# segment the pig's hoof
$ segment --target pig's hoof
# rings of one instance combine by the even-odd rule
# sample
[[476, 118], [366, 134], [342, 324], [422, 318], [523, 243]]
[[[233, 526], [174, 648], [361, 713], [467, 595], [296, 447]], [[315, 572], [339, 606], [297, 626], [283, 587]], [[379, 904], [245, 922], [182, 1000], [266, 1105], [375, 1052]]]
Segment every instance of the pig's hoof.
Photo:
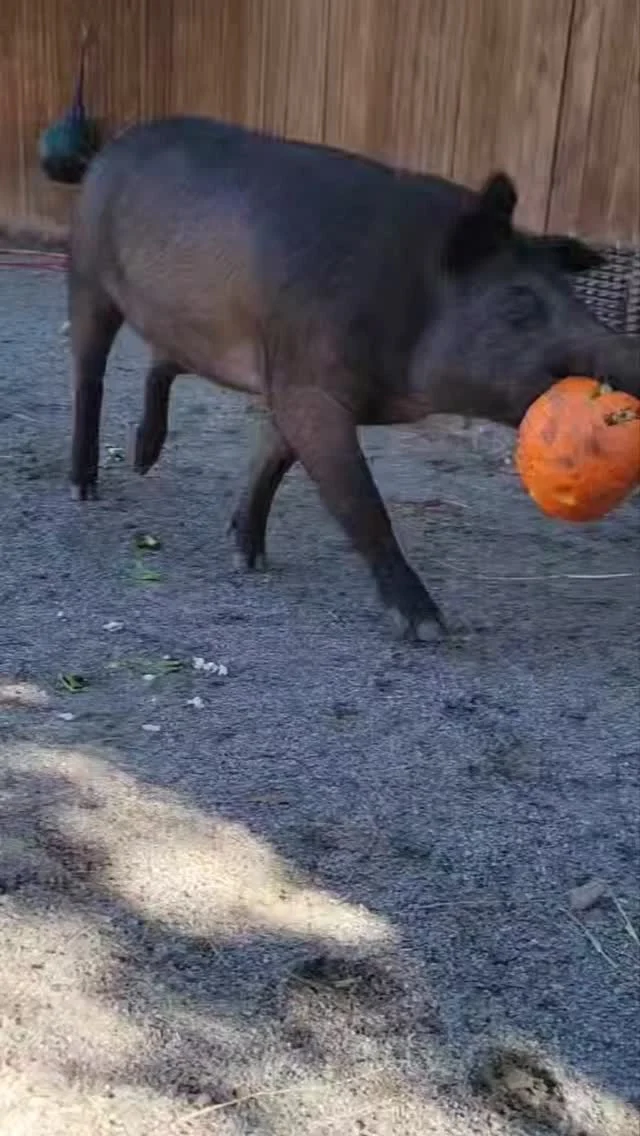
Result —
[[236, 511], [233, 516], [227, 528], [227, 535], [232, 536], [234, 543], [233, 564], [236, 569], [243, 572], [266, 571], [267, 564], [263, 537], [257, 536], [251, 530], [243, 514]]
[[391, 617], [398, 637], [403, 641], [417, 644], [440, 643], [447, 637], [447, 629], [439, 613], [416, 621], [411, 619], [397, 608], [391, 610]]
[[233, 554], [233, 565], [235, 570], [242, 573], [253, 572], [264, 572], [267, 568], [267, 564], [266, 557], [264, 552], [248, 553], [240, 549], [236, 549]]
[[129, 463], [137, 474], [146, 475], [157, 461], [162, 447], [162, 441], [158, 442], [157, 438], [149, 441], [139, 426], [133, 425], [129, 430], [127, 450]]
[[72, 501], [77, 502], [89, 500], [96, 500], [98, 497], [98, 489], [97, 482], [93, 481], [85, 484], [72, 484], [70, 488], [70, 496]]
[[416, 642], [425, 643], [433, 643], [440, 642], [447, 637], [447, 629], [443, 623], [435, 619], [427, 619], [419, 622], [415, 627], [414, 633]]

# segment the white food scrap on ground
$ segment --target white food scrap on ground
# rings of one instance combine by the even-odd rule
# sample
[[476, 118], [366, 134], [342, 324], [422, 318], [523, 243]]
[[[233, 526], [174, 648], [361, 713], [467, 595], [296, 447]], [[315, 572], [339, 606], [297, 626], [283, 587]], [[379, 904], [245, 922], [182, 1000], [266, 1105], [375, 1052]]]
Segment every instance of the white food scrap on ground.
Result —
[[207, 661], [202, 657], [194, 657], [192, 661], [194, 671], [201, 673], [221, 677], [227, 677], [229, 672], [225, 664], [212, 661]]

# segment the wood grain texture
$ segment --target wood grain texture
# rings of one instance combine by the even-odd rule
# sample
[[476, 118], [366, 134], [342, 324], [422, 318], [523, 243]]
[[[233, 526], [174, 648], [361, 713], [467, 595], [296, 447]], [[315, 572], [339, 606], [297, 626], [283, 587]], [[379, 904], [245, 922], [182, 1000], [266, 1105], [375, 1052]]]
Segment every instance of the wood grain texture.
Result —
[[600, 239], [640, 240], [640, 0], [162, 0], [104, 0], [96, 8], [86, 0], [1, 0], [0, 17], [0, 222], [26, 222], [44, 230], [64, 226], [75, 191], [47, 183], [36, 165], [38, 133], [70, 105], [76, 74], [82, 20], [91, 18], [93, 37], [87, 60], [86, 104], [108, 133], [136, 120], [177, 112], [205, 113], [263, 128], [285, 136], [326, 142], [421, 170], [439, 172], [476, 185], [498, 166], [513, 174], [520, 190], [519, 220], [536, 228], [570, 229]]
[[18, 95], [18, 58], [20, 34], [18, 9], [16, 4], [0, 4], [0, 120], [2, 127], [0, 134], [0, 219], [17, 219], [20, 215], [25, 167], [22, 146], [24, 135], [22, 108]]
[[640, 240], [640, 0], [577, 0], [574, 14], [563, 104], [549, 202], [548, 225], [603, 239]]
[[404, 0], [396, 30], [391, 90], [390, 129], [387, 149], [390, 159], [410, 168], [429, 170], [447, 176], [452, 176], [457, 120], [459, 109], [465, 35], [469, 8], [476, 0]]
[[254, 78], [254, 83], [259, 76], [259, 90], [260, 96], [257, 125], [278, 135], [285, 135], [289, 90], [289, 75], [292, 32], [292, 12], [296, 0], [256, 0], [255, 8], [261, 9], [260, 18], [252, 28], [252, 37], [260, 32], [260, 71]]
[[327, 66], [330, 20], [330, 0], [296, 0], [291, 11], [287, 100], [284, 132], [287, 136], [312, 141], [322, 140], [325, 130], [325, 112], [327, 96]]
[[[176, 13], [182, 0], [163, 0], [161, 5], [153, 0], [142, 0], [140, 31], [140, 115], [145, 119], [172, 113], [174, 63], [179, 65], [180, 57], [174, 52], [174, 41], [177, 19]], [[161, 17], [158, 24], [159, 13]]]
[[536, 228], [544, 227], [570, 27], [573, 0], [471, 0], [468, 9], [461, 80], [460, 107], [456, 131], [453, 171], [457, 179], [477, 185], [492, 169], [503, 168], [516, 179], [520, 196], [518, 215], [521, 222]]
[[[247, 113], [247, 76], [248, 54], [247, 50], [249, 11], [246, 0], [216, 0], [215, 4], [207, 0], [175, 0], [169, 34], [173, 44], [173, 52], [168, 109], [174, 113], [209, 114], [230, 121], [245, 121]], [[162, 6], [157, 4], [157, 12], [163, 12]]]
[[383, 157], [389, 148], [391, 124], [391, 94], [396, 31], [401, 12], [397, 3], [381, 3], [377, 0], [332, 0], [328, 41], [327, 94], [324, 141], [354, 151], [361, 151], [375, 157]]

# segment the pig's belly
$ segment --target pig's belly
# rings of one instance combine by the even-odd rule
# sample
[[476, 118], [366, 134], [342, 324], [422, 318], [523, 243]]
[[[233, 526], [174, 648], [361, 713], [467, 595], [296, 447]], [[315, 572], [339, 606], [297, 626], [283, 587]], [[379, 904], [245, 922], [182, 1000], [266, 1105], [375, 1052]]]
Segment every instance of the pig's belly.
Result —
[[221, 386], [253, 395], [260, 395], [266, 392], [258, 346], [251, 340], [238, 340], [234, 342], [217, 345], [213, 343], [201, 350], [189, 339], [185, 342], [161, 343], [149, 341], [155, 352], [162, 355], [181, 366], [184, 371], [210, 380]]
[[125, 320], [152, 349], [155, 355], [172, 362], [185, 371], [211, 380], [219, 385], [253, 395], [260, 395], [266, 392], [264, 352], [258, 328], [236, 313], [226, 312], [221, 315], [205, 310], [194, 311], [158, 303], [148, 296], [135, 295], [127, 288], [127, 295], [114, 297], [124, 315]]

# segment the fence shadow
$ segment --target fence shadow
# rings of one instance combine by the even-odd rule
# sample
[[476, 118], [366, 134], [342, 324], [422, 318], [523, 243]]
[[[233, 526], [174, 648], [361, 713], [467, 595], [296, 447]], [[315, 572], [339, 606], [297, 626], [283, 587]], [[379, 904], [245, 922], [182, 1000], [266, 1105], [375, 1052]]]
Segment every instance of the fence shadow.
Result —
[[[363, 907], [351, 888], [331, 889], [276, 852], [269, 841], [242, 825], [140, 781], [112, 764], [115, 754], [16, 746], [8, 750], [0, 788], [1, 996], [8, 1063], [0, 1087], [8, 1101], [7, 1076], [26, 1067], [41, 1094], [50, 1079], [63, 1079], [65, 1096], [92, 1094], [92, 1109], [112, 1109], [137, 1133], [141, 1115], [172, 1123], [171, 1131], [254, 1132], [266, 1136], [298, 1133], [453, 1134], [484, 1130], [493, 1111], [492, 1131], [515, 1135], [533, 1131], [579, 1132], [587, 1136], [628, 1136], [636, 1132], [637, 1112], [565, 1070], [534, 1046], [486, 1036], [475, 1054], [462, 1049], [448, 1027], [426, 963], [408, 945], [406, 931], [386, 914]], [[468, 962], [461, 956], [455, 965], [460, 998], [474, 997], [464, 980]], [[13, 1102], [16, 1118], [32, 1107], [18, 1094]]]

